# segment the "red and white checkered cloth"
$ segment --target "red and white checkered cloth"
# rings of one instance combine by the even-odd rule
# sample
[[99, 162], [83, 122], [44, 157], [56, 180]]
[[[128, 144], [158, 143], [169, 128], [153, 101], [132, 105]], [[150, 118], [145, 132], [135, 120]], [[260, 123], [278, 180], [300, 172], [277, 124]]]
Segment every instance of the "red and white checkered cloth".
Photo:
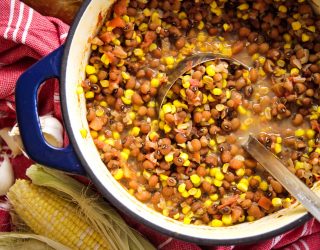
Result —
[[[64, 43], [69, 27], [58, 19], [41, 15], [18, 0], [1, 0], [0, 3], [0, 129], [4, 127], [13, 126], [15, 122], [15, 116], [14, 93], [16, 81], [20, 74], [36, 61], [49, 53], [59, 46]], [[285, 249], [289, 250], [306, 249], [314, 250], [320, 248], [320, 224], [313, 219], [309, 221], [302, 226], [277, 237], [252, 245], [240, 246], [228, 246], [202, 247], [189, 243], [170, 238], [146, 227], [128, 218], [128, 224], [139, 230], [144, 235], [159, 249], [176, 250], [193, 250], [206, 249], [210, 250], [253, 249], [265, 250], [274, 249]], [[61, 119], [61, 115], [59, 103], [58, 84], [53, 81], [48, 81], [42, 89], [39, 102], [40, 113], [45, 114], [50, 112], [59, 119]], [[32, 162], [21, 155], [11, 159], [16, 178], [25, 178], [25, 170]], [[10, 230], [10, 218], [8, 212], [0, 208], [0, 231], [6, 231]]]

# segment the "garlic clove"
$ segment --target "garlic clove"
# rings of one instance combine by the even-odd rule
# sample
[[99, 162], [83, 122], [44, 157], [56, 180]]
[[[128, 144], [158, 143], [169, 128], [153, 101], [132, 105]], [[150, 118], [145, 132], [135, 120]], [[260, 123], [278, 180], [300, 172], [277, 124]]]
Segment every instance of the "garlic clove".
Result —
[[[7, 127], [0, 130], [0, 137], [5, 141], [7, 145], [10, 149], [12, 151], [13, 157], [14, 157], [21, 154], [22, 153], [21, 148], [17, 142], [16, 143], [16, 138], [13, 138], [10, 134], [10, 132], [11, 128]], [[22, 142], [21, 143], [22, 145]]]
[[8, 191], [10, 187], [14, 184], [14, 174], [12, 166], [9, 159], [7, 155], [3, 155], [4, 159], [0, 166], [0, 196], [5, 195]]
[[40, 118], [40, 123], [43, 134], [47, 142], [51, 145], [55, 147], [62, 147], [63, 145], [63, 127], [59, 120], [55, 118], [50, 115], [46, 115], [41, 117]]

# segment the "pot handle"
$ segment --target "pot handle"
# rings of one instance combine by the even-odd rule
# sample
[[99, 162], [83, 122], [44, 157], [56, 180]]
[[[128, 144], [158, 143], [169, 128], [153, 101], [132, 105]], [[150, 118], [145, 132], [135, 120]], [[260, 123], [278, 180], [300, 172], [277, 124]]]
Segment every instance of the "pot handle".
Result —
[[15, 93], [16, 109], [17, 119], [23, 144], [28, 155], [35, 161], [41, 164], [72, 173], [81, 174], [85, 174], [85, 172], [79, 161], [71, 144], [64, 148], [56, 148], [47, 143], [43, 136], [40, 125], [39, 117], [37, 109], [37, 99], [38, 89], [45, 80], [52, 78], [60, 78], [61, 61], [63, 54], [64, 46], [62, 46], [57, 49], [33, 65], [18, 78]]

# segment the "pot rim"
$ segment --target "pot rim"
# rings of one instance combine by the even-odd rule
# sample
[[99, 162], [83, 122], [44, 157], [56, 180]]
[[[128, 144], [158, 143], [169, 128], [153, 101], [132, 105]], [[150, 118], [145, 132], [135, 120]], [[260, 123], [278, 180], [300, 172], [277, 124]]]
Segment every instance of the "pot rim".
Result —
[[182, 234], [172, 231], [169, 229], [158, 226], [156, 222], [152, 222], [136, 214], [119, 201], [99, 180], [94, 174], [89, 164], [83, 155], [79, 147], [71, 125], [71, 118], [68, 113], [66, 100], [67, 96], [66, 85], [66, 73], [69, 51], [72, 45], [73, 36], [84, 13], [90, 5], [91, 0], [84, 0], [84, 1], [77, 14], [69, 30], [67, 38], [64, 47], [61, 67], [60, 90], [60, 97], [61, 108], [64, 124], [70, 141], [82, 165], [97, 188], [107, 200], [111, 202], [113, 206], [130, 217], [142, 224], [168, 236], [178, 239], [204, 246], [215, 245], [231, 245], [252, 244], [257, 243], [262, 241], [284, 233], [301, 225], [313, 217], [308, 213], [302, 216], [298, 219], [275, 230], [269, 232], [262, 235], [258, 235], [238, 238], [234, 238], [229, 240], [223, 239], [214, 239], [206, 238], [206, 239], [194, 237], [190, 235]]

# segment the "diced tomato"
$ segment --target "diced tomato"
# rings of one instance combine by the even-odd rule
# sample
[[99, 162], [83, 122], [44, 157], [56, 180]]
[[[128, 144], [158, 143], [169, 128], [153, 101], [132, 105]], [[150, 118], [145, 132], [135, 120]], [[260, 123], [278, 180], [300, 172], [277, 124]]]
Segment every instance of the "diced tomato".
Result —
[[147, 31], [144, 37], [144, 41], [141, 45], [142, 48], [146, 48], [150, 46], [152, 43], [157, 37], [156, 33], [153, 31]]
[[123, 28], [126, 26], [125, 21], [120, 17], [118, 16], [114, 18], [110, 21], [109, 20], [108, 26], [116, 28], [116, 27]]
[[97, 117], [91, 121], [89, 127], [94, 130], [98, 131], [101, 130], [104, 124], [104, 123], [103, 119], [102, 119], [98, 117]]
[[114, 57], [115, 56], [119, 58], [122, 58], [123, 59], [127, 57], [127, 54], [121, 46], [115, 46], [113, 50]]
[[108, 51], [109, 52], [105, 52], [105, 54], [106, 54], [108, 58], [110, 63], [112, 64], [113, 62], [117, 60], [114, 54], [113, 53]]
[[114, 11], [117, 16], [121, 16], [126, 14], [127, 12], [127, 0], [121, 0], [117, 2], [114, 6]]
[[218, 209], [220, 209], [226, 206], [232, 205], [232, 204], [236, 202], [239, 197], [239, 195], [235, 195], [225, 198], [224, 197], [222, 201], [221, 199], [222, 204], [218, 206]]
[[101, 36], [100, 34], [100, 39], [106, 43], [110, 43], [114, 38], [115, 37], [113, 33], [109, 31], [104, 32]]
[[264, 196], [263, 196], [259, 199], [258, 204], [258, 205], [266, 210], [269, 210], [272, 204], [271, 200]]

